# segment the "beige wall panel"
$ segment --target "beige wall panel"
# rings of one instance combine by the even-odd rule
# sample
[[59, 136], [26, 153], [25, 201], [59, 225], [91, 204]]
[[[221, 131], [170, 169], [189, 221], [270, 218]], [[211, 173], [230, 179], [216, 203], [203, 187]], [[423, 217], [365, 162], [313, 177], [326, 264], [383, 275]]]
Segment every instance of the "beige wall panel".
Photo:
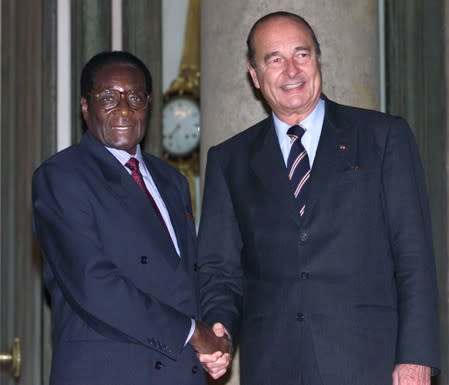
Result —
[[246, 68], [246, 37], [251, 26], [258, 18], [271, 11], [284, 10], [299, 13], [307, 19], [315, 30], [322, 47], [322, 64], [324, 83], [323, 89], [327, 96], [340, 102], [371, 108], [379, 108], [378, 27], [377, 0], [356, 1], [352, 0], [328, 0], [302, 1], [280, 0], [276, 2], [261, 0], [229, 0], [225, 2], [218, 0], [202, 1], [201, 67], [202, 71], [201, 87], [202, 125], [202, 155], [204, 164], [205, 154], [209, 147], [248, 127], [264, 117], [266, 113], [261, 103], [256, 100], [256, 95], [248, 78]]

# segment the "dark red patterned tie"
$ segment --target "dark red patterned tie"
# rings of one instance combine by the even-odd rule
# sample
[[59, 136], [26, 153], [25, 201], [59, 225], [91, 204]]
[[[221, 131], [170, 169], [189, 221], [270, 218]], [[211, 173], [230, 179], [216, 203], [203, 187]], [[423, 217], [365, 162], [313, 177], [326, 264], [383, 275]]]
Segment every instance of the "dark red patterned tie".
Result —
[[288, 175], [290, 180], [294, 195], [297, 201], [300, 215], [304, 214], [307, 195], [310, 182], [310, 167], [308, 155], [301, 142], [301, 138], [305, 131], [302, 127], [297, 125], [289, 128], [287, 133], [290, 137], [292, 141], [292, 145], [287, 162]]
[[146, 187], [141, 173], [139, 169], [139, 162], [136, 158], [132, 157], [126, 162], [125, 166], [131, 170], [131, 175], [134, 180], [137, 184], [143, 191], [150, 202], [156, 214], [163, 225], [165, 230], [169, 233], [167, 226], [157, 205], [154, 199]]

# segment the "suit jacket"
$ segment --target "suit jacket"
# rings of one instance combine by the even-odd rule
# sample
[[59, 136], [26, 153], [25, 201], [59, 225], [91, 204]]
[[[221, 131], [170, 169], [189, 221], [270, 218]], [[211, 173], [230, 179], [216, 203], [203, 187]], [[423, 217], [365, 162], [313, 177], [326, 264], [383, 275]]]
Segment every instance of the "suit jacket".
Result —
[[204, 374], [192, 348], [184, 345], [191, 327], [191, 317], [196, 318], [198, 313], [196, 274], [196, 239], [188, 187], [184, 177], [160, 159], [148, 154], [142, 154], [167, 208], [177, 237], [181, 253], [179, 257], [168, 234], [161, 224], [144, 194], [124, 168], [88, 131], [78, 145], [74, 145], [50, 158], [37, 169], [33, 177], [34, 230], [44, 253], [44, 282], [51, 296], [53, 353], [51, 373], [51, 385], [150, 385], [172, 384], [191, 385], [205, 384]]
[[315, 160], [311, 172], [311, 182], [304, 216], [299, 217], [271, 116], [210, 150], [208, 156], [203, 207], [199, 236], [199, 254], [202, 317], [210, 323], [222, 321], [236, 340], [239, 335], [242, 385], [299, 384], [303, 355], [315, 354], [322, 385], [383, 385], [391, 383], [391, 374], [396, 363], [418, 363], [437, 368], [439, 363], [436, 279], [429, 214], [421, 165], [412, 133], [404, 120], [376, 112], [343, 106], [326, 99], [324, 122]]

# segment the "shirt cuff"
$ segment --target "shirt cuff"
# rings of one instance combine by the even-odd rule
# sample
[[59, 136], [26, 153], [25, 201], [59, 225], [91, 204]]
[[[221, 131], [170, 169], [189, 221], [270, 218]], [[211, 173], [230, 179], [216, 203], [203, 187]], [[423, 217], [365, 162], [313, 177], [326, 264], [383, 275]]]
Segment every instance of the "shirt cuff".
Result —
[[196, 325], [196, 321], [193, 319], [191, 319], [191, 327], [185, 343], [184, 346], [186, 346], [190, 340], [190, 339], [192, 336], [194, 332]]

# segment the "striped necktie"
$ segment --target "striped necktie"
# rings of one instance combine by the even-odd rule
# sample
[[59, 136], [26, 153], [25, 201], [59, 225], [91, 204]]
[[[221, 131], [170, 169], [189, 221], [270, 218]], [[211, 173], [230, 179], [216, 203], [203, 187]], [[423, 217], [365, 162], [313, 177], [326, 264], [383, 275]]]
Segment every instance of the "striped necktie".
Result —
[[298, 204], [299, 213], [302, 217], [304, 213], [307, 195], [310, 182], [310, 167], [308, 155], [301, 142], [301, 139], [305, 131], [302, 127], [297, 125], [290, 127], [287, 133], [290, 136], [292, 145], [287, 162], [288, 175], [294, 195]]

